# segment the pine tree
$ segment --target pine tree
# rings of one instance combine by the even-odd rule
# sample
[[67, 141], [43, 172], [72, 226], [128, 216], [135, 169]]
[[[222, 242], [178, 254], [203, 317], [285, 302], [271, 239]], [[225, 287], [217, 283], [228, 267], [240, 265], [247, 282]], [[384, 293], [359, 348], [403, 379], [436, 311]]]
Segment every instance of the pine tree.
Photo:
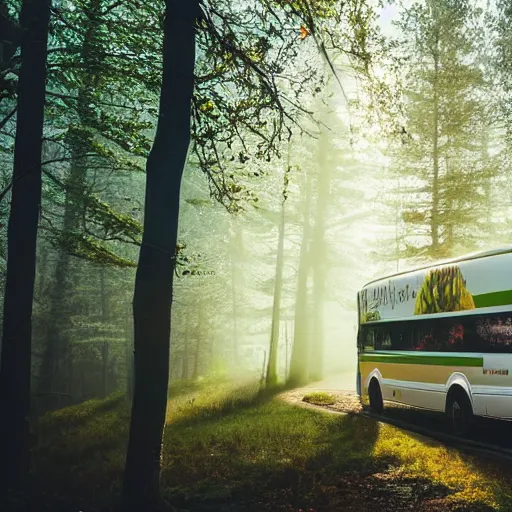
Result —
[[478, 26], [479, 12], [463, 0], [431, 0], [425, 4], [414, 4], [404, 12], [398, 26], [403, 33], [395, 43], [395, 55], [403, 67], [404, 109], [406, 124], [401, 142], [396, 142], [393, 155], [396, 172], [401, 178], [405, 207], [402, 213], [405, 226], [404, 256], [443, 257], [475, 247], [486, 223], [481, 214], [482, 207], [488, 207], [483, 189], [496, 171], [482, 155], [482, 135], [488, 130], [487, 115], [490, 105], [485, 93], [487, 84], [479, 64], [478, 47], [482, 34]]

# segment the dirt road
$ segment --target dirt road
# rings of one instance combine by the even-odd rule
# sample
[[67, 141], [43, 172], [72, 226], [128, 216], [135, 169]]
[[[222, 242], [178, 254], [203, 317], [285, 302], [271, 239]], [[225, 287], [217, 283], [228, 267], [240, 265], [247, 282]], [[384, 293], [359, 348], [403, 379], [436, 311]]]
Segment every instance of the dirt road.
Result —
[[[476, 422], [473, 432], [469, 437], [465, 438], [454, 436], [448, 421], [442, 413], [423, 410], [386, 402], [384, 415], [375, 417], [377, 421], [391, 424], [412, 434], [418, 435], [435, 440], [439, 443], [456, 447], [473, 454], [490, 456], [508, 460], [512, 460], [512, 438], [510, 434], [510, 423], [502, 421], [480, 418]], [[297, 406], [305, 407], [332, 413], [362, 413], [363, 409], [361, 405], [360, 399], [355, 390], [355, 371], [332, 376], [322, 381], [309, 384], [303, 387], [288, 391], [281, 395], [284, 400]], [[327, 392], [335, 398], [335, 403], [331, 405], [316, 405], [303, 402], [303, 396], [314, 391]], [[364, 415], [368, 416], [368, 411], [364, 411]]]

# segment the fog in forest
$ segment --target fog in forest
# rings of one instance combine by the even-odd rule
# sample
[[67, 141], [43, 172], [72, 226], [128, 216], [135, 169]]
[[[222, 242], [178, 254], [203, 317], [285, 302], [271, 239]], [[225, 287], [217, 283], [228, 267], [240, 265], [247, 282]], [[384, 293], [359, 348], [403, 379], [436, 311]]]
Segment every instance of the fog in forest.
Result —
[[[339, 377], [355, 398], [357, 358], [357, 292], [371, 280], [425, 264], [511, 244], [512, 215], [509, 187], [512, 165], [512, 10], [508, 1], [412, 0], [384, 3], [371, 1], [203, 0], [152, 2], [92, 0], [7, 0], [0, 4], [0, 290], [3, 333], [0, 349], [0, 406], [8, 411], [0, 425], [0, 460], [7, 452], [14, 477], [6, 485], [16, 489], [29, 473], [32, 447], [44, 497], [47, 484], [41, 462], [64, 418], [73, 437], [88, 416], [98, 423], [75, 442], [84, 458], [92, 438], [99, 441], [102, 462], [87, 467], [82, 496], [95, 495], [91, 476], [111, 467], [118, 495], [124, 473], [123, 511], [144, 510], [146, 502], [160, 502], [160, 485], [186, 497], [202, 495], [203, 485], [189, 492], [185, 484], [197, 474], [187, 459], [207, 449], [198, 466], [216, 456], [217, 433], [228, 432], [224, 454], [242, 453], [237, 466], [227, 464], [218, 474], [248, 475], [267, 456], [261, 434], [231, 434], [231, 426], [209, 433], [208, 421], [258, 402], [260, 422], [288, 413], [288, 428], [267, 424], [277, 454], [271, 462], [285, 467], [295, 456], [291, 446], [288, 459], [279, 450], [291, 440], [282, 433], [303, 424], [305, 429], [292, 436], [321, 468], [335, 459], [316, 450], [324, 442], [319, 420], [265, 401], [272, 394]], [[380, 426], [357, 428], [346, 420], [347, 439], [362, 431], [364, 449], [351, 447], [361, 456], [374, 457]], [[68, 477], [55, 468], [57, 487]], [[189, 438], [187, 421], [201, 429]], [[252, 384], [251, 399], [237, 392]], [[305, 500], [292, 510], [313, 510]], [[64, 461], [74, 440], [61, 447]], [[354, 488], [351, 482], [325, 488]], [[173, 465], [183, 453], [184, 466]], [[247, 437], [260, 446], [243, 445]], [[255, 476], [254, 489], [264, 489]], [[111, 505], [110, 486], [104, 501]]]
[[[293, 134], [280, 139], [277, 158], [258, 159], [239, 142], [210, 166], [223, 166], [206, 176], [196, 152], [190, 152], [181, 189], [178, 254], [172, 314], [171, 381], [207, 378], [213, 375], [236, 379], [255, 378], [265, 380], [270, 370], [276, 380], [317, 380], [336, 372], [356, 370], [356, 292], [368, 280], [425, 262], [507, 243], [510, 208], [504, 205], [509, 168], [508, 86], [504, 85], [506, 38], [500, 34], [503, 21], [470, 5], [464, 14], [442, 2], [429, 9], [418, 3], [374, 8], [376, 36], [367, 50], [375, 52], [370, 75], [362, 73], [345, 54], [317, 54], [312, 38], [305, 37], [297, 51], [313, 66], [324, 84], [300, 96], [301, 106]], [[82, 159], [73, 161], [65, 125], [75, 126], [75, 137], [87, 138], [86, 113], [68, 113], [68, 122], [58, 115], [70, 105], [56, 101], [45, 120], [43, 200], [38, 241], [33, 327], [32, 362], [33, 407], [40, 412], [130, 388], [132, 379], [132, 298], [143, 211], [145, 179], [142, 156], [153, 136], [158, 96], [153, 91], [128, 145], [138, 150], [123, 156], [106, 137], [97, 136], [93, 150], [80, 140], [75, 151], [85, 151]], [[3, 184], [9, 184], [15, 122], [9, 119], [1, 131]], [[5, 198], [2, 207], [2, 264], [5, 269], [7, 202]], [[430, 46], [427, 35], [433, 26], [438, 28], [437, 49]], [[114, 119], [122, 111], [102, 105], [104, 119]], [[282, 75], [293, 76], [305, 70], [284, 66]], [[102, 87], [77, 76], [93, 91]], [[219, 181], [228, 191], [219, 203]], [[278, 85], [286, 90], [293, 81], [283, 78]], [[201, 68], [201, 51], [197, 52], [196, 67]], [[451, 15], [455, 30], [446, 28]], [[255, 134], [247, 133], [247, 145]]]

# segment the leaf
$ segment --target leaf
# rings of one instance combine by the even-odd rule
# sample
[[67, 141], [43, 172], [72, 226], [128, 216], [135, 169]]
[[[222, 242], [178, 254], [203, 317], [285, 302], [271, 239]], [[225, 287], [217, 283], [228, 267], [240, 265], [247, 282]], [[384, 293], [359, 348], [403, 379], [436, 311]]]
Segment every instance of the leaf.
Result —
[[302, 24], [299, 30], [299, 36], [301, 40], [304, 40], [307, 36], [311, 35], [311, 31], [306, 27], [303, 25]]

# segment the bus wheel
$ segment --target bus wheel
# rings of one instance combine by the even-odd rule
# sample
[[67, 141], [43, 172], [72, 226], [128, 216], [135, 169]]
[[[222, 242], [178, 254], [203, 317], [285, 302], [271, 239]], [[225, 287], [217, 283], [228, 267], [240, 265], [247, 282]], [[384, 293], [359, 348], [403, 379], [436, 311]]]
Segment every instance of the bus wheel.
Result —
[[454, 434], [461, 436], [466, 436], [471, 430], [473, 422], [473, 413], [470, 401], [465, 391], [457, 388], [449, 392], [446, 405], [446, 412], [450, 420]]
[[373, 377], [370, 382], [369, 389], [368, 388], [370, 410], [374, 413], [378, 414], [382, 413], [384, 408], [381, 390], [378, 381]]

